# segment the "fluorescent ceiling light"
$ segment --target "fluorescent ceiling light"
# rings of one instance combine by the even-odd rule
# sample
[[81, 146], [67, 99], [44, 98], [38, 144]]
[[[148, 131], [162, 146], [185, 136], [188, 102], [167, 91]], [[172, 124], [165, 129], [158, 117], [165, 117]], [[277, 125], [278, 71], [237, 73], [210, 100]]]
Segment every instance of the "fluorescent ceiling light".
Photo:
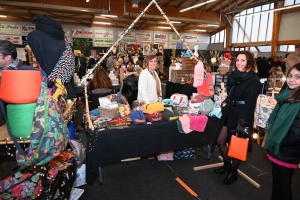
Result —
[[89, 2], [89, 0], [86, 0], [86, 2]]
[[1, 18], [6, 18], [8, 16], [2, 15], [0, 15]]
[[179, 12], [183, 12], [194, 8], [199, 7], [206, 4], [217, 0], [208, 0], [208, 1], [200, 3], [190, 7], [180, 10]]
[[106, 17], [110, 17], [115, 18], [119, 16], [114, 15], [100, 14], [102, 15], [100, 16]]
[[219, 25], [212, 24], [208, 24], [205, 26], [212, 27], [219, 27]]
[[245, 15], [239, 16], [234, 17], [234, 19], [236, 19], [244, 17], [251, 16], [262, 13], [266, 13], [274, 11], [276, 11], [288, 9], [298, 7], [300, 6], [300, 4], [298, 4], [294, 5], [285, 7], [279, 8], [268, 10], [258, 12]]
[[180, 23], [182, 22], [176, 21], [169, 21], [172, 23]]
[[94, 22], [92, 23], [99, 24], [105, 24], [110, 25], [112, 23], [108, 22]]
[[158, 28], [163, 29], [171, 29], [171, 27], [162, 26], [158, 26]]
[[206, 32], [206, 30], [197, 29], [194, 31], [201, 32]]

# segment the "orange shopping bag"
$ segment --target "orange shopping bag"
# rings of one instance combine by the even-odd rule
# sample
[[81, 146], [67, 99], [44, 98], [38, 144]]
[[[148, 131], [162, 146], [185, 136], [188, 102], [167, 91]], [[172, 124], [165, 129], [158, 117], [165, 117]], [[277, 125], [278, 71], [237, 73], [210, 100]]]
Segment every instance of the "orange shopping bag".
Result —
[[248, 138], [241, 138], [234, 135], [231, 136], [231, 140], [230, 142], [228, 156], [234, 158], [244, 161], [246, 160], [247, 156], [249, 140]]

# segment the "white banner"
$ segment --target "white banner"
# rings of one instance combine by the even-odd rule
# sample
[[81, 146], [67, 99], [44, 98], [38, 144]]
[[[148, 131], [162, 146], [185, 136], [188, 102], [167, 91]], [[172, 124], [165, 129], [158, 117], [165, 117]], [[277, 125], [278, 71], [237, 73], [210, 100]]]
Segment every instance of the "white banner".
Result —
[[[131, 40], [135, 40], [136, 38], [136, 32], [134, 32], [128, 31], [124, 36], [122, 39], [122, 40], [126, 40], [130, 39]], [[118, 31], [118, 36], [120, 36], [123, 32], [124, 31]]]
[[35, 30], [36, 29], [35, 26], [30, 26], [22, 25], [21, 28], [21, 33], [29, 33]]
[[0, 35], [0, 40], [7, 40], [13, 43], [13, 44], [17, 44], [22, 45], [22, 36], [7, 35]]
[[180, 37], [178, 36], [176, 35], [178, 34], [169, 34], [169, 41], [180, 41]]
[[94, 39], [94, 46], [98, 46], [99, 48], [99, 46], [104, 47], [111, 47], [114, 42], [114, 40], [106, 39]]
[[176, 49], [176, 43], [178, 42], [169, 42], [169, 49]]
[[198, 36], [184, 35], [184, 37], [183, 37], [186, 42], [196, 42], [194, 43], [198, 42]]
[[111, 39], [113, 39], [113, 31], [101, 30], [95, 30], [95, 38]]
[[135, 43], [140, 44], [152, 44], [154, 42], [150, 41], [138, 41]]
[[166, 42], [167, 40], [167, 34], [159, 33], [155, 33], [154, 36], [154, 40], [156, 43], [161, 42]]
[[210, 37], [201, 37], [200, 35], [199, 39], [199, 43], [210, 43]]
[[144, 32], [140, 33], [136, 32], [136, 40], [152, 40], [152, 33], [145, 33], [147, 32], [143, 33]]
[[161, 51], [160, 47], [161, 47], [162, 45], [163, 49], [168, 49], [168, 43], [166, 42], [158, 42], [154, 43], [159, 45], [159, 51]]
[[20, 34], [20, 25], [4, 24], [0, 24], [0, 34]]
[[75, 38], [92, 38], [92, 29], [73, 29], [72, 32], [72, 37]]

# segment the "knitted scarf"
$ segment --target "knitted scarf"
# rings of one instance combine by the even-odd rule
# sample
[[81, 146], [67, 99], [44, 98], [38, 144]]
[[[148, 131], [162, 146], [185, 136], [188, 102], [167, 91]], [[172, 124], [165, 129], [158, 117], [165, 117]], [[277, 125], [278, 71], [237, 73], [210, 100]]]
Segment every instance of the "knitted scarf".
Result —
[[300, 102], [296, 103], [292, 102], [286, 103], [285, 101], [289, 96], [291, 94], [292, 90], [288, 89], [285, 89], [275, 96], [275, 98], [278, 102], [271, 114], [267, 122], [267, 127], [269, 127], [268, 132], [265, 148], [268, 151], [272, 152], [276, 155], [278, 155], [279, 154], [280, 146], [283, 140], [289, 131], [291, 127], [294, 122], [296, 116], [299, 111], [300, 107]]
[[48, 78], [48, 82], [54, 82], [58, 77], [62, 82], [64, 84], [65, 84], [70, 82], [74, 74], [75, 70], [75, 60], [74, 55], [72, 52], [72, 50], [66, 38], [65, 39], [65, 49], [55, 66], [51, 72], [51, 74], [46, 78]]
[[242, 72], [238, 70], [233, 71], [231, 74], [228, 75], [228, 76], [226, 88], [227, 92], [229, 93], [232, 87], [235, 86], [244, 81], [255, 74], [253, 71], [246, 72]]

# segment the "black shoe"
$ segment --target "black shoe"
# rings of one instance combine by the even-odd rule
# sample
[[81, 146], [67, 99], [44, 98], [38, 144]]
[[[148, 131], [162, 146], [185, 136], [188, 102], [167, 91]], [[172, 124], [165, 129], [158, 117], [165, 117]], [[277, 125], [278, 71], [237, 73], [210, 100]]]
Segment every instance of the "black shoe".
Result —
[[225, 161], [224, 160], [224, 165], [223, 166], [219, 168], [214, 170], [214, 173], [219, 174], [225, 174], [223, 173], [227, 172], [231, 170], [231, 161], [229, 160]]
[[227, 176], [223, 181], [224, 184], [228, 185], [232, 184], [236, 179], [237, 181], [238, 176], [237, 167], [233, 166], [232, 166], [230, 171], [229, 171]]

